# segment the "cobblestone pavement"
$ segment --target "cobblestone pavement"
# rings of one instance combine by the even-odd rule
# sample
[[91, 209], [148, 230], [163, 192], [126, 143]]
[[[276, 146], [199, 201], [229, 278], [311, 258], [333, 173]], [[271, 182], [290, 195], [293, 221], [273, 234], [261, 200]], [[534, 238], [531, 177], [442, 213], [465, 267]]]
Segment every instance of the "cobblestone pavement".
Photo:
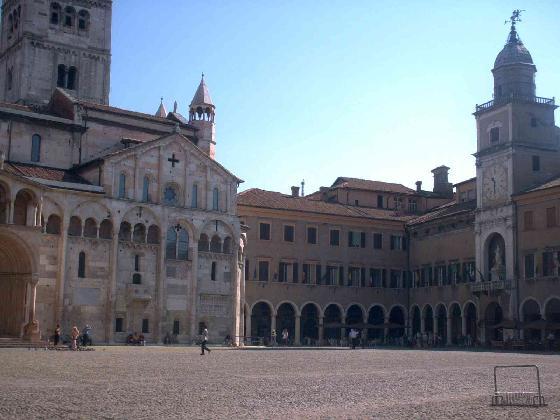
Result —
[[[264, 418], [292, 417], [297, 418], [501, 418], [505, 419], [532, 418], [560, 419], [560, 356], [480, 352], [397, 350], [233, 350], [216, 348], [210, 355], [200, 356], [197, 348], [173, 347], [99, 347], [93, 352], [32, 351], [19, 349], [0, 350], [0, 418], [237, 418], [241, 417]], [[538, 364], [541, 368], [543, 391], [549, 405], [543, 408], [491, 407], [489, 403], [493, 388], [492, 367], [497, 364], [530, 364]], [[515, 371], [515, 390], [532, 385], [530, 375]]]

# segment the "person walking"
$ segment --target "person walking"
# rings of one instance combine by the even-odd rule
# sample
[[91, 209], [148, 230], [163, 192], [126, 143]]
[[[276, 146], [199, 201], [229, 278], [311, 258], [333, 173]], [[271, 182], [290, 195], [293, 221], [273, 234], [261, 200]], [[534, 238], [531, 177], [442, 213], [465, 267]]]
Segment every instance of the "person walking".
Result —
[[277, 334], [275, 329], [272, 329], [271, 336], [271, 343], [272, 347], [275, 347], [277, 344]]
[[285, 346], [289, 345], [288, 344], [288, 342], [289, 334], [287, 328], [284, 328], [282, 332], [282, 338]]
[[80, 331], [78, 330], [77, 326], [73, 326], [71, 333], [72, 345], [72, 350], [77, 350], [77, 341], [80, 335]]
[[59, 324], [57, 324], [54, 333], [54, 346], [57, 347], [60, 341], [61, 333], [61, 328]]
[[358, 335], [357, 329], [356, 331], [353, 327], [349, 332], [349, 336], [351, 344], [351, 349], [355, 349], [356, 348], [356, 344]]
[[208, 351], [209, 354], [212, 351], [207, 347], [208, 337], [208, 332], [207, 328], [204, 328], [202, 335], [201, 350], [201, 355], [205, 355], [204, 350]]

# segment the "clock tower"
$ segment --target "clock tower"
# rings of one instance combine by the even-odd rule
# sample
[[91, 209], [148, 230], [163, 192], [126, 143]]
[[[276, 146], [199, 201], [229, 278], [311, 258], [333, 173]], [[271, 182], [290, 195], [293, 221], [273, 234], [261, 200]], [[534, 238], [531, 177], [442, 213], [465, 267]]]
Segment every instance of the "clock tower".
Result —
[[[515, 308], [515, 280], [518, 274], [515, 249], [516, 211], [512, 196], [546, 180], [560, 172], [559, 130], [554, 124], [555, 100], [536, 96], [535, 74], [537, 70], [531, 56], [516, 31], [516, 25], [520, 20], [520, 10], [515, 10], [511, 18], [511, 28], [505, 45], [496, 58], [493, 69], [494, 85], [493, 100], [476, 106], [477, 140], [476, 164], [477, 176], [477, 209], [475, 225], [477, 280], [490, 283], [483, 289], [503, 291], [504, 299], [509, 300], [509, 308]], [[509, 319], [516, 318], [514, 313], [504, 308]]]

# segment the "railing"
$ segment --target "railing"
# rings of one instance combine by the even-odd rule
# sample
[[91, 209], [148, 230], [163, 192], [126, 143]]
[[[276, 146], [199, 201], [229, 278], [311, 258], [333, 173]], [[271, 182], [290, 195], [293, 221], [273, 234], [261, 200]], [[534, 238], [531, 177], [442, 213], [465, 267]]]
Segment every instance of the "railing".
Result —
[[487, 292], [504, 290], [508, 290], [512, 288], [512, 284], [511, 280], [498, 280], [494, 281], [471, 283], [471, 292], [475, 293], [476, 292]]
[[509, 103], [532, 103], [548, 105], [553, 106], [555, 105], [555, 98], [548, 98], [532, 96], [527, 96], [513, 95], [502, 97], [492, 100], [480, 105], [476, 104], [476, 112], [484, 111], [492, 108], [496, 106], [500, 106]]

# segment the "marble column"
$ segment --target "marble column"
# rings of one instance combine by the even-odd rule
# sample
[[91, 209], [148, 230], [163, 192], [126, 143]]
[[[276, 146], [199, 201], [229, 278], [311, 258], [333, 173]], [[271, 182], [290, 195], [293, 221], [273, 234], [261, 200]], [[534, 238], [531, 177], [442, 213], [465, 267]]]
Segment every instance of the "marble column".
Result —
[[300, 334], [301, 328], [301, 317], [300, 315], [296, 315], [295, 320], [295, 330], [294, 345], [298, 346], [299, 344], [300, 346], [300, 338], [301, 332]]
[[24, 327], [24, 333], [23, 338], [24, 340], [33, 342], [40, 341], [41, 336], [39, 328], [39, 324], [36, 318], [36, 290], [38, 282], [38, 274], [33, 274], [28, 281], [28, 287], [30, 287], [30, 298], [28, 303], [29, 307], [29, 311], [28, 322]]
[[461, 318], [461, 334], [464, 338], [467, 334], [467, 318], [464, 314]]
[[318, 345], [323, 345], [324, 326], [324, 317], [319, 317], [318, 324]]
[[453, 321], [451, 317], [448, 317], [447, 320], [447, 334], [446, 345], [451, 345], [452, 343], [452, 321]]
[[[385, 327], [384, 330], [384, 340], [382, 341], [386, 342], [389, 335], [389, 328]], [[390, 318], [388, 317], [386, 317], [384, 322], [387, 324], [390, 322]]]

